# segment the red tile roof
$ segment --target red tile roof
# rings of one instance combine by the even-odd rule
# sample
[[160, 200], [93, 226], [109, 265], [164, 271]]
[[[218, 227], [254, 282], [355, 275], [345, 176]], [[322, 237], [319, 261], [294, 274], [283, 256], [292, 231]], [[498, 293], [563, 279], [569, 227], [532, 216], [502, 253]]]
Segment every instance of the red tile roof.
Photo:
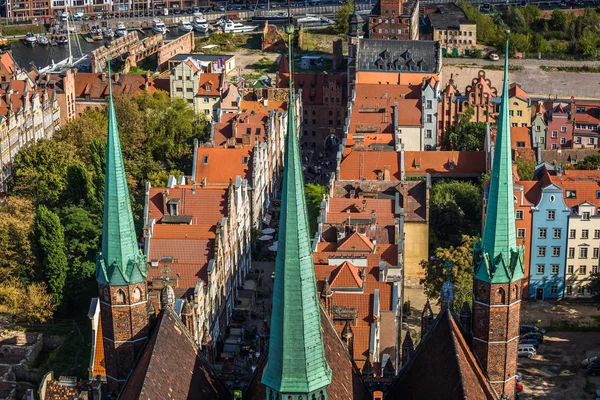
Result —
[[[486, 157], [485, 152], [469, 151], [404, 151], [404, 162], [405, 170], [407, 175], [423, 175], [427, 173], [434, 175], [479, 175], [485, 173], [486, 169]], [[454, 162], [454, 169], [451, 168], [451, 162]]]
[[379, 173], [383, 174], [386, 165], [390, 167], [390, 179], [395, 180], [400, 180], [400, 160], [399, 153], [394, 151], [352, 151], [340, 162], [340, 180], [379, 180]]
[[221, 88], [223, 84], [223, 74], [209, 73], [200, 73], [200, 79], [198, 89], [198, 95], [203, 96], [220, 96], [221, 92]]
[[359, 274], [360, 269], [348, 261], [344, 261], [340, 266], [333, 270], [329, 279], [329, 283], [332, 289], [341, 288], [347, 289], [348, 288], [358, 289], [362, 288], [363, 284], [362, 279]]
[[196, 181], [199, 185], [206, 177], [206, 185], [221, 184], [229, 184], [230, 180], [234, 181], [238, 175], [252, 183], [252, 167], [253, 147], [245, 146], [236, 148], [222, 147], [199, 147], [198, 150], [196, 173]]
[[[108, 95], [108, 80], [106, 74], [88, 73], [78, 72], [75, 76], [75, 94], [76, 98], [85, 99], [89, 94], [90, 100], [104, 100]], [[152, 77], [148, 82], [146, 76], [137, 74], [112, 74], [113, 84], [113, 95], [117, 97], [123, 95], [130, 97], [146, 89], [152, 94], [156, 89]]]
[[354, 252], [371, 252], [375, 247], [371, 240], [365, 236], [357, 232], [355, 232], [343, 240], [338, 246], [337, 250], [338, 252], [342, 251], [347, 252], [349, 251]]
[[164, 214], [163, 209], [163, 190], [169, 190], [169, 199], [180, 198], [179, 211], [179, 215], [193, 217], [192, 224], [215, 224], [223, 218], [227, 216], [227, 188], [205, 188], [197, 187], [194, 195], [192, 187], [181, 187], [177, 188], [151, 188], [149, 196], [149, 212], [148, 217], [160, 221]]
[[530, 98], [528, 94], [518, 85], [513, 85], [509, 90], [509, 97], [518, 97], [524, 100], [528, 100]]

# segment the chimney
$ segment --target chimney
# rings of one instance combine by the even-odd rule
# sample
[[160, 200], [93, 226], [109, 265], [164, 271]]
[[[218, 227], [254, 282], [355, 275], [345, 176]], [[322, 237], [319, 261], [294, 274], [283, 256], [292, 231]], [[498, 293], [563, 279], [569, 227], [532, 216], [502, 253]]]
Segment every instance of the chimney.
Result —
[[383, 180], [385, 181], [389, 181], [390, 179], [390, 167], [389, 165], [385, 165], [384, 168]]
[[231, 123], [232, 125], [232, 136], [235, 138], [239, 137], [238, 136], [238, 116], [237, 116], [233, 118]]
[[106, 77], [107, 77], [106, 73], [102, 73], [101, 76], [101, 80], [102, 82], [106, 82]]
[[163, 207], [163, 215], [168, 215], [168, 209], [167, 204], [168, 202], [169, 192], [168, 190], [164, 190], [162, 193]]
[[150, 85], [151, 75], [149, 70], [146, 71], [145, 84], [145, 88], [147, 89]]

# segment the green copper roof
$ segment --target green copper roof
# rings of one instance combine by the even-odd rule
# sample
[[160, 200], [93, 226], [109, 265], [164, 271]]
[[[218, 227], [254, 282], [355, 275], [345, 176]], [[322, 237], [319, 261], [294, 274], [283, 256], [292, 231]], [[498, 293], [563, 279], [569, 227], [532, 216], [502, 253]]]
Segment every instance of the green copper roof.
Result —
[[473, 261], [477, 279], [495, 283], [503, 283], [515, 281], [523, 278], [523, 246], [517, 247], [514, 202], [511, 141], [510, 130], [508, 64], [508, 41], [506, 41], [504, 79], [492, 169], [492, 175], [490, 179], [486, 215], [482, 240], [476, 243]]
[[[285, 167], [283, 177], [280, 222], [276, 262], [268, 362], [261, 382], [287, 400], [288, 395], [302, 395], [304, 399], [310, 399], [309, 394], [321, 390], [325, 392], [326, 388], [331, 382], [331, 371], [326, 361], [321, 328], [320, 312], [308, 226], [307, 212], [293, 97], [293, 82], [290, 78], [287, 133], [285, 155]], [[290, 55], [290, 70], [293, 60]]]
[[98, 282], [117, 286], [145, 282], [147, 274], [146, 260], [138, 247], [122, 154], [112, 94], [112, 80], [110, 76], [110, 58], [108, 63], [109, 89], [108, 128], [106, 158], [104, 205], [102, 241], [102, 252], [97, 259], [96, 277]]

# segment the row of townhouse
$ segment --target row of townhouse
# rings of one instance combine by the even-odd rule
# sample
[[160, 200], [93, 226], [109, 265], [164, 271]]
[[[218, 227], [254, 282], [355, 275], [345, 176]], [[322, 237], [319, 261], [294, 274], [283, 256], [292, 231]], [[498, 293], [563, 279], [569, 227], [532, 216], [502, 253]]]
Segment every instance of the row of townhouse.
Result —
[[30, 146], [39, 140], [51, 138], [54, 132], [60, 128], [60, 107], [56, 91], [46, 87], [40, 87], [23, 71], [16, 64], [10, 53], [3, 53], [0, 57], [0, 192], [5, 192], [12, 173], [12, 165], [18, 152], [22, 149]]
[[66, 10], [69, 14], [80, 15], [90, 15], [94, 14], [99, 15], [120, 13], [121, 14], [132, 12], [136, 13], [153, 12], [157, 14], [163, 9], [168, 9], [172, 11], [183, 10], [190, 10], [197, 6], [207, 5], [207, 1], [189, 0], [161, 0], [157, 1], [143, 0], [48, 0], [44, 1], [34, 0], [6, 0], [4, 13], [2, 16], [11, 19], [23, 20], [35, 18], [50, 17], [57, 17], [63, 14]]
[[[188, 176], [170, 177], [166, 188], [154, 188], [147, 184], [144, 214], [144, 250], [148, 260], [149, 297], [158, 305], [166, 274], [179, 305], [189, 303], [193, 312], [193, 337], [199, 345], [207, 348], [208, 352], [215, 360], [226, 338], [226, 327], [230, 325], [246, 277], [251, 268], [251, 233], [270, 221], [269, 207], [275, 196], [283, 167], [283, 153], [288, 114], [286, 89], [240, 89], [235, 108], [229, 104], [228, 112], [218, 113], [212, 125], [209, 143], [194, 143], [192, 173]], [[292, 112], [300, 113], [300, 102]]]
[[600, 148], [600, 103], [586, 101], [574, 100], [570, 102], [537, 101], [531, 127], [531, 146], [536, 148], [545, 149], [582, 148]]
[[[529, 181], [516, 181], [514, 189], [516, 228], [517, 241], [524, 245], [525, 280], [523, 286], [523, 297], [538, 300], [568, 298], [588, 298], [592, 295], [586, 288], [592, 274], [598, 272], [599, 264], [600, 234], [600, 174], [596, 171], [566, 170], [562, 171], [545, 162], [536, 167], [535, 180]], [[485, 190], [484, 199], [488, 195]]]

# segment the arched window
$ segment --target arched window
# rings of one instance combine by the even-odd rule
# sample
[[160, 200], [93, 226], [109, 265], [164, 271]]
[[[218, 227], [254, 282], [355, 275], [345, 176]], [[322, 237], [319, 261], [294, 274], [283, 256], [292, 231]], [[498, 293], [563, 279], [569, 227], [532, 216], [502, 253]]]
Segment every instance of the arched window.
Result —
[[104, 287], [102, 294], [103, 300], [106, 302], [110, 302], [110, 291], [108, 287]]
[[133, 302], [139, 302], [141, 299], [141, 290], [137, 287], [136, 287], [133, 292]]
[[495, 303], [498, 304], [504, 304], [505, 302], [505, 292], [503, 288], [499, 288], [497, 292], [496, 291], [496, 296]]
[[518, 300], [518, 297], [519, 291], [517, 286], [513, 286], [512, 289], [512, 299], [514, 300]]
[[116, 292], [115, 297], [115, 303], [118, 304], [125, 304], [125, 301], [126, 297], [124, 292], [120, 289]]

